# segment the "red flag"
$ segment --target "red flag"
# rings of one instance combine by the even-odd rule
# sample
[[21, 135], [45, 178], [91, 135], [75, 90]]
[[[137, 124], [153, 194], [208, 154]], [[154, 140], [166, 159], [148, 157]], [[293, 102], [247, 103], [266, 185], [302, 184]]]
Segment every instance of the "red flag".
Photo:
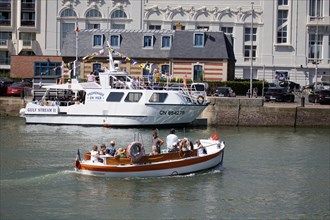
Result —
[[79, 32], [80, 31], [78, 25], [78, 21], [76, 21], [75, 26], [75, 32]]
[[211, 140], [219, 140], [219, 138], [216, 132], [215, 131], [211, 137]]

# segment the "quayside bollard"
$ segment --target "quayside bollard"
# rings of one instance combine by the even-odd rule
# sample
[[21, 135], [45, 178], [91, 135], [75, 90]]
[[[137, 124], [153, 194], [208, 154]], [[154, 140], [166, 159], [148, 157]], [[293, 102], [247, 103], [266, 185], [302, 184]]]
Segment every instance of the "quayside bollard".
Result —
[[301, 98], [301, 107], [305, 107], [305, 97], [303, 95]]

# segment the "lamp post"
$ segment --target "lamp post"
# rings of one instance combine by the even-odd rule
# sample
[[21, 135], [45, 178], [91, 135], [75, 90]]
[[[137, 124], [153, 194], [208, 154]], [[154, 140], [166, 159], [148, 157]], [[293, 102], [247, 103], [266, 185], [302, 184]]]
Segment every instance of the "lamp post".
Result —
[[251, 43], [250, 54], [250, 63], [251, 61], [250, 68], [250, 92], [249, 97], [252, 98], [253, 94], [252, 82], [253, 74], [253, 54], [252, 56], [253, 50], [253, 21], [254, 11], [253, 6], [254, 2], [251, 2], [251, 22], [250, 39]]
[[[317, 86], [318, 78], [318, 21], [319, 17], [318, 14], [315, 15], [317, 15], [316, 18], [316, 27], [315, 42], [315, 88], [314, 88], [316, 91], [318, 84]], [[317, 14], [318, 12], [316, 11]]]

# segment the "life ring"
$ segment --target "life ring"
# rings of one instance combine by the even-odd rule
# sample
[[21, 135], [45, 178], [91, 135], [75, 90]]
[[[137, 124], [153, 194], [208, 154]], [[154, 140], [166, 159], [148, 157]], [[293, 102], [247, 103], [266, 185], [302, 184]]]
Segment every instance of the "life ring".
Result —
[[197, 99], [197, 103], [201, 105], [202, 104], [204, 103], [204, 97], [202, 96], [198, 96]]
[[139, 142], [133, 142], [129, 145], [127, 150], [130, 157], [133, 163], [135, 163], [139, 161], [143, 156], [144, 154], [144, 150], [142, 144]]

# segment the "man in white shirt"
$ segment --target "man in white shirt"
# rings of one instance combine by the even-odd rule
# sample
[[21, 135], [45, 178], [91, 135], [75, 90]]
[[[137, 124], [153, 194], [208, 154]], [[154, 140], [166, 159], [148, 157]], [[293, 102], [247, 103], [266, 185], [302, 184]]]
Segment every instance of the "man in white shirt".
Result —
[[98, 162], [99, 156], [98, 147], [95, 145], [94, 145], [92, 150], [90, 151], [91, 155], [91, 160], [93, 163]]
[[174, 144], [175, 146], [178, 142], [178, 136], [174, 133], [176, 132], [174, 128], [172, 128], [169, 135], [166, 138], [167, 147], [168, 151], [172, 150]]

